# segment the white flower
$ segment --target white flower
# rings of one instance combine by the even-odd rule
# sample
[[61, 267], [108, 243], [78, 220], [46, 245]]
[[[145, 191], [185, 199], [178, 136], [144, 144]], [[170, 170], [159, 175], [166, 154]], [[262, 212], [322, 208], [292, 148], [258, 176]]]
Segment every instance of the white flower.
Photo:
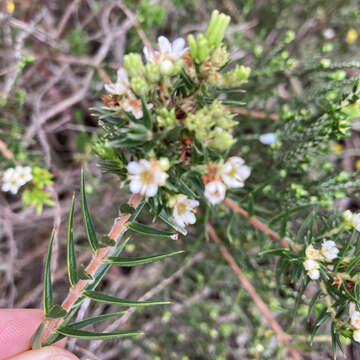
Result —
[[360, 232], [360, 214], [354, 214], [349, 210], [347, 210], [342, 214], [346, 225], [353, 227], [358, 231]]
[[116, 83], [105, 84], [104, 86], [105, 90], [111, 94], [116, 95], [122, 95], [128, 92], [129, 90], [129, 82], [128, 75], [125, 69], [122, 68], [117, 71], [117, 79]]
[[10, 193], [15, 194], [18, 192], [19, 188], [28, 182], [32, 179], [32, 173], [31, 175], [32, 170], [31, 167], [28, 167], [16, 166], [16, 168], [10, 168], [5, 171], [3, 175], [2, 181], [2, 185], [1, 189], [6, 192], [12, 192]]
[[312, 280], [316, 280], [319, 279], [320, 275], [319, 269], [320, 267], [319, 263], [311, 259], [306, 259], [303, 264], [305, 269], [307, 270], [307, 274]]
[[259, 139], [261, 143], [265, 144], [266, 145], [271, 145], [275, 143], [277, 139], [277, 135], [274, 133], [267, 133], [262, 135], [261, 135]]
[[209, 201], [213, 205], [218, 203], [224, 200], [225, 197], [226, 189], [224, 185], [221, 181], [212, 181], [205, 185], [205, 196]]
[[326, 260], [330, 262], [335, 259], [338, 255], [339, 251], [334, 241], [328, 240], [323, 242], [321, 251], [322, 255], [326, 258]]
[[158, 37], [158, 45], [159, 51], [150, 50], [145, 46], [143, 50], [145, 57], [148, 62], [152, 62], [160, 64], [160, 72], [165, 75], [171, 74], [174, 67], [174, 63], [183, 56], [188, 49], [185, 45], [185, 41], [182, 37], [177, 39], [171, 44], [169, 40], [163, 36]]
[[167, 175], [160, 167], [157, 160], [149, 160], [142, 159], [138, 162], [134, 161], [128, 163], [127, 169], [129, 173], [130, 183], [130, 189], [132, 193], [139, 193], [146, 196], [150, 197], [155, 196], [158, 190], [158, 187], [164, 185]]
[[133, 96], [129, 95], [129, 97], [122, 102], [123, 108], [124, 110], [133, 114], [136, 119], [139, 119], [143, 117], [143, 110], [141, 100], [140, 100]]
[[193, 224], [196, 222], [196, 218], [194, 214], [195, 210], [196, 207], [199, 206], [199, 202], [197, 200], [189, 199], [185, 195], [181, 194], [176, 196], [176, 198], [173, 210], [173, 215], [175, 222], [179, 225], [183, 227], [188, 224]]
[[320, 273], [318, 269], [314, 269], [307, 272], [307, 273], [309, 277], [313, 280], [315, 280], [319, 279], [320, 275]]
[[20, 185], [21, 186], [32, 180], [32, 168], [28, 166], [24, 167], [20, 166], [16, 166], [15, 170], [17, 174], [18, 182]]
[[355, 304], [352, 302], [349, 307], [350, 319], [350, 323], [355, 329], [359, 330], [360, 328], [360, 312], [357, 311], [356, 308]]
[[360, 214], [355, 214], [354, 216], [353, 214], [352, 221], [352, 225], [356, 230], [360, 232]]
[[306, 269], [307, 271], [318, 270], [320, 266], [319, 263], [311, 259], [306, 259], [303, 264], [305, 269]]
[[220, 174], [222, 179], [227, 186], [231, 188], [236, 188], [243, 187], [246, 179], [250, 176], [251, 172], [251, 168], [244, 164], [244, 160], [240, 157], [230, 157], [226, 163], [221, 167]]
[[305, 252], [307, 259], [318, 260], [320, 260], [321, 256], [319, 250], [315, 249], [312, 245], [310, 245], [306, 248]]
[[360, 342], [360, 330], [355, 330], [353, 333], [353, 338], [356, 342]]
[[189, 48], [185, 48], [185, 40], [182, 38], [178, 38], [171, 44], [169, 40], [163, 36], [159, 36], [158, 39], [158, 43], [159, 51], [151, 51], [145, 46], [143, 50], [146, 60], [152, 62], [161, 62], [167, 59], [173, 61], [173, 62], [182, 57]]

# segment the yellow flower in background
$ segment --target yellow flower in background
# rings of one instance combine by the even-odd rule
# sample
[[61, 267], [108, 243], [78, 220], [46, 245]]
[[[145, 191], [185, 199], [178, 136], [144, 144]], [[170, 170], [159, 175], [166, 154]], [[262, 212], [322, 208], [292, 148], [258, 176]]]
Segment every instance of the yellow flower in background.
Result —
[[346, 37], [346, 42], [349, 44], [351, 44], [357, 41], [358, 37], [358, 33], [354, 28], [350, 28], [347, 32]]
[[332, 152], [336, 154], [337, 155], [341, 154], [344, 150], [344, 148], [342, 144], [338, 143], [333, 143], [335, 144], [332, 144], [331, 148]]
[[9, 0], [11, 1], [7, 1], [6, 7], [8, 12], [11, 14], [13, 13], [15, 9], [15, 5], [13, 1]]
[[356, 170], [360, 170], [360, 160], [357, 160], [355, 164], [355, 166]]

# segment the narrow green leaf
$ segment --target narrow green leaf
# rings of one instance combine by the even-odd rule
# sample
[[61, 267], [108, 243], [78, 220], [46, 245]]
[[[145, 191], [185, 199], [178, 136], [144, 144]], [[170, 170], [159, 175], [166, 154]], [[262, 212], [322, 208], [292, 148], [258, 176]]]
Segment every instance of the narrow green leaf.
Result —
[[93, 251], [96, 252], [99, 248], [97, 240], [95, 231], [90, 215], [88, 208], [87, 203], [85, 192], [85, 185], [84, 172], [82, 168], [81, 177], [81, 184], [80, 193], [81, 201], [82, 213], [86, 232], [89, 243]]
[[329, 316], [327, 311], [328, 311], [326, 307], [325, 307], [320, 314], [313, 328], [311, 336], [311, 342], [310, 340], [311, 346], [314, 337], [322, 324], [327, 320]]
[[53, 242], [55, 235], [55, 227], [52, 232], [51, 237], [45, 262], [44, 275], [43, 301], [44, 309], [44, 314], [47, 315], [52, 307], [53, 305], [52, 285], [51, 282], [51, 262], [52, 250]]
[[46, 315], [46, 319], [49, 320], [65, 317], [67, 313], [66, 311], [61, 305], [55, 304], [55, 306], [54, 304]]
[[133, 231], [144, 235], [157, 237], [160, 238], [164, 238], [177, 239], [177, 234], [161, 230], [156, 229], [134, 221], [128, 225], [128, 228]]
[[115, 297], [98, 292], [89, 290], [85, 290], [84, 292], [83, 290], [83, 295], [93, 300], [98, 302], [117, 305], [124, 306], [143, 306], [162, 305], [166, 305], [171, 303], [168, 301], [136, 301], [117, 298]]
[[32, 348], [33, 350], [42, 348], [41, 347], [41, 338], [44, 326], [44, 322], [41, 322], [37, 329], [32, 338]]
[[117, 257], [110, 257], [106, 259], [105, 260], [105, 261], [118, 266], [129, 267], [146, 264], [152, 263], [184, 252], [185, 251], [175, 251], [177, 252], [172, 252], [170, 253], [152, 256], [144, 257], [131, 258]]
[[74, 194], [72, 199], [72, 203], [69, 215], [68, 223], [67, 240], [67, 263], [68, 275], [71, 286], [75, 286], [78, 281], [78, 277], [76, 260], [76, 256], [73, 235], [73, 224], [74, 214], [75, 198], [75, 194]]
[[172, 217], [168, 215], [164, 209], [162, 209], [159, 215], [160, 218], [166, 223], [172, 227], [177, 231], [184, 235], [188, 234], [187, 233], [187, 231], [185, 228], [180, 226], [176, 223], [175, 222]]
[[68, 327], [75, 329], [80, 329], [89, 325], [91, 325], [101, 321], [104, 321], [111, 318], [121, 316], [125, 314], [127, 312], [125, 311], [120, 311], [122, 312], [117, 312], [93, 317], [77, 322], [69, 324]]
[[153, 125], [152, 122], [151, 115], [148, 108], [146, 103], [143, 97], [141, 98], [143, 113], [144, 126], [145, 125], [147, 129], [152, 130]]
[[141, 332], [122, 332], [102, 333], [98, 333], [75, 329], [71, 327], [67, 326], [68, 327], [61, 327], [57, 329], [56, 330], [57, 333], [70, 337], [72, 337], [87, 340], [109, 340], [123, 337], [136, 336], [144, 334]]

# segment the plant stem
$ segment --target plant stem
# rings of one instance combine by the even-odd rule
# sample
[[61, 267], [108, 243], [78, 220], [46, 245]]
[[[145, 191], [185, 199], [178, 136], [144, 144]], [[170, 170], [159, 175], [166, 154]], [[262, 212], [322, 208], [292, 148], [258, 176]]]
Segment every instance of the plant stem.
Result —
[[256, 304], [263, 315], [277, 335], [278, 339], [287, 346], [290, 353], [293, 359], [300, 360], [301, 358], [299, 353], [290, 346], [290, 336], [286, 334], [271, 313], [269, 309], [258, 294], [255, 289], [245, 276], [238, 265], [235, 260], [226, 247], [222, 244], [220, 239], [212, 226], [209, 223], [207, 228], [210, 236], [213, 240], [218, 245], [223, 256], [230, 266], [243, 286], [247, 291]]
[[[69, 290], [69, 292], [62, 304], [62, 306], [68, 313], [74, 304], [82, 294], [82, 292], [87, 284], [93, 280], [79, 280], [77, 284]], [[127, 214], [115, 219], [112, 227], [108, 235], [113, 241], [118, 242], [123, 234], [127, 229], [127, 223], [132, 214]], [[85, 270], [89, 275], [93, 276], [102, 264], [104, 259], [112, 248], [112, 246], [108, 246], [100, 249], [94, 254], [92, 259]], [[64, 318], [46, 321], [42, 337], [43, 341], [47, 339], [53, 333], [55, 329], [61, 325], [64, 320]], [[139, 194], [134, 194], [127, 203], [134, 208], [138, 206], [142, 198]]]
[[280, 237], [277, 233], [272, 230], [266, 225], [257, 219], [253, 217], [250, 217], [247, 211], [242, 208], [236, 203], [232, 200], [228, 198], [225, 198], [224, 202], [235, 212], [243, 217], [247, 220], [256, 228], [268, 236], [275, 241], [281, 244], [283, 247], [288, 248], [290, 247], [291, 249], [296, 250], [296, 248], [283, 238]]

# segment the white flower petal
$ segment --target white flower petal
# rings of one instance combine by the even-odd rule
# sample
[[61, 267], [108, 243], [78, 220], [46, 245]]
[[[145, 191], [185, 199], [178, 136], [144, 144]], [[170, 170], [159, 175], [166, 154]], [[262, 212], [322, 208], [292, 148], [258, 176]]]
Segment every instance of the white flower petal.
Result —
[[138, 175], [140, 173], [141, 169], [141, 167], [138, 162], [134, 161], [132, 161], [128, 163], [127, 168], [128, 172], [132, 174]]
[[166, 52], [170, 53], [171, 51], [171, 44], [167, 38], [163, 36], [159, 36], [158, 39], [159, 48], [161, 52]]
[[148, 185], [145, 191], [146, 196], [151, 197], [155, 196], [158, 190], [158, 186], [154, 184], [149, 184], [151, 185]]
[[208, 183], [205, 187], [205, 196], [209, 201], [212, 205], [219, 203], [224, 200], [226, 191], [226, 189], [222, 182], [217, 181], [213, 181]]
[[135, 177], [132, 181], [131, 179], [130, 186], [130, 191], [133, 193], [137, 193], [141, 192], [142, 186], [142, 184], [139, 179], [135, 179]]
[[320, 274], [319, 270], [315, 269], [314, 270], [310, 270], [308, 273], [308, 275], [312, 280], [316, 280], [319, 279], [320, 275]]
[[265, 144], [266, 145], [271, 145], [275, 143], [277, 139], [277, 135], [274, 133], [267, 133], [262, 135], [261, 135], [259, 139], [261, 143]]
[[120, 82], [127, 85], [129, 84], [129, 81], [127, 72], [124, 68], [120, 68], [117, 72], [117, 83]]
[[189, 211], [184, 214], [184, 219], [186, 223], [190, 224], [194, 224], [196, 222], [196, 218], [193, 212], [192, 212]]

